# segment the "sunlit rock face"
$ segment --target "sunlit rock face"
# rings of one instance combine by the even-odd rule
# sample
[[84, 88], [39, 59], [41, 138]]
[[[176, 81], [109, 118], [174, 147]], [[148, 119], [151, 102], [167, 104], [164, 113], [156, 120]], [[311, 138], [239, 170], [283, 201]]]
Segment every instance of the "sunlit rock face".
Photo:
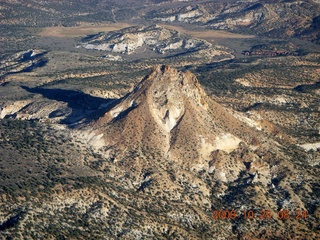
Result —
[[212, 48], [212, 44], [204, 40], [191, 38], [174, 30], [166, 29], [158, 25], [153, 25], [149, 26], [140, 26], [126, 28], [116, 32], [101, 33], [84, 38], [79, 46], [84, 48], [130, 55], [148, 50], [160, 54], [165, 54], [170, 52], [174, 52], [191, 51], [189, 50], [197, 51], [203, 49], [208, 49]]

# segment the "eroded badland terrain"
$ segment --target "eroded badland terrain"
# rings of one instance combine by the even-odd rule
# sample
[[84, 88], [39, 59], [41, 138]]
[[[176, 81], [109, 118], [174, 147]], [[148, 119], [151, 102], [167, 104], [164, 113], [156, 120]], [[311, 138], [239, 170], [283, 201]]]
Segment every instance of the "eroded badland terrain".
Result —
[[318, 239], [320, 235], [320, 149], [320, 31], [320, 1], [270, 1], [161, 1], [151, 0], [111, 1], [63, 1], [3, 0], [0, 6], [0, 239]]

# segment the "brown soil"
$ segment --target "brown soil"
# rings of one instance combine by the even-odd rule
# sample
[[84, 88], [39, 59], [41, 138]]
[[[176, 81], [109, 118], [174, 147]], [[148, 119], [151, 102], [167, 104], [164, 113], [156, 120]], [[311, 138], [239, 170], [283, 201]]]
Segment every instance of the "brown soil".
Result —
[[130, 24], [121, 22], [116, 22], [118, 23], [114, 23], [99, 25], [86, 25], [74, 27], [65, 27], [61, 26], [57, 27], [48, 27], [43, 29], [38, 35], [42, 36], [51, 37], [72, 37], [85, 36], [85, 35], [97, 33], [103, 31], [113, 31], [132, 26]]

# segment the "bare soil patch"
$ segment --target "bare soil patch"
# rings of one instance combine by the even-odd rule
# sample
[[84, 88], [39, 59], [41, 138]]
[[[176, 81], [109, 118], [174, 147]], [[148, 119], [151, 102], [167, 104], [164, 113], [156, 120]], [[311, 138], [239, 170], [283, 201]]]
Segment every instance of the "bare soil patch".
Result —
[[121, 22], [116, 22], [118, 23], [114, 23], [99, 25], [88, 25], [73, 27], [65, 27], [61, 26], [57, 27], [48, 27], [43, 29], [38, 35], [39, 35], [43, 37], [62, 37], [60, 38], [69, 37], [67, 38], [74, 37], [85, 36], [89, 34], [92, 34], [97, 33], [103, 31], [113, 31], [132, 26], [130, 24]]

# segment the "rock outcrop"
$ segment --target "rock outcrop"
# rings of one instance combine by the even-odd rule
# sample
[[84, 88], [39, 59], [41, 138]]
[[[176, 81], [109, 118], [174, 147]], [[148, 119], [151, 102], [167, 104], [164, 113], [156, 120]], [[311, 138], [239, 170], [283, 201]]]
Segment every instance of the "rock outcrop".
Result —
[[0, 78], [8, 74], [31, 71], [32, 69], [36, 67], [43, 66], [46, 62], [47, 60], [43, 57], [46, 52], [46, 51], [34, 49], [36, 50], [30, 50], [19, 52], [13, 55], [8, 57], [0, 62]]
[[124, 54], [133, 54], [146, 51], [147, 50], [155, 52], [159, 54], [164, 54], [172, 52], [179, 53], [177, 52], [197, 51], [204, 49], [208, 49], [212, 47], [212, 44], [204, 40], [190, 38], [174, 30], [169, 30], [157, 25], [153, 25], [149, 26], [140, 26], [126, 28], [119, 31], [114, 32], [100, 33], [95, 35], [91, 35], [83, 39], [81, 44], [77, 47], [83, 47], [87, 49], [92, 49]]
[[214, 2], [182, 7], [171, 8], [156, 12], [152, 12], [149, 17], [155, 20], [166, 22], [175, 22], [173, 21], [192, 23], [200, 23], [205, 27], [218, 29], [229, 30], [237, 32], [268, 36], [279, 38], [294, 37], [313, 41], [319, 44], [319, 16], [320, 6], [318, 1], [267, 1], [263, 2], [253, 1], [238, 1], [233, 3], [228, 3]]

